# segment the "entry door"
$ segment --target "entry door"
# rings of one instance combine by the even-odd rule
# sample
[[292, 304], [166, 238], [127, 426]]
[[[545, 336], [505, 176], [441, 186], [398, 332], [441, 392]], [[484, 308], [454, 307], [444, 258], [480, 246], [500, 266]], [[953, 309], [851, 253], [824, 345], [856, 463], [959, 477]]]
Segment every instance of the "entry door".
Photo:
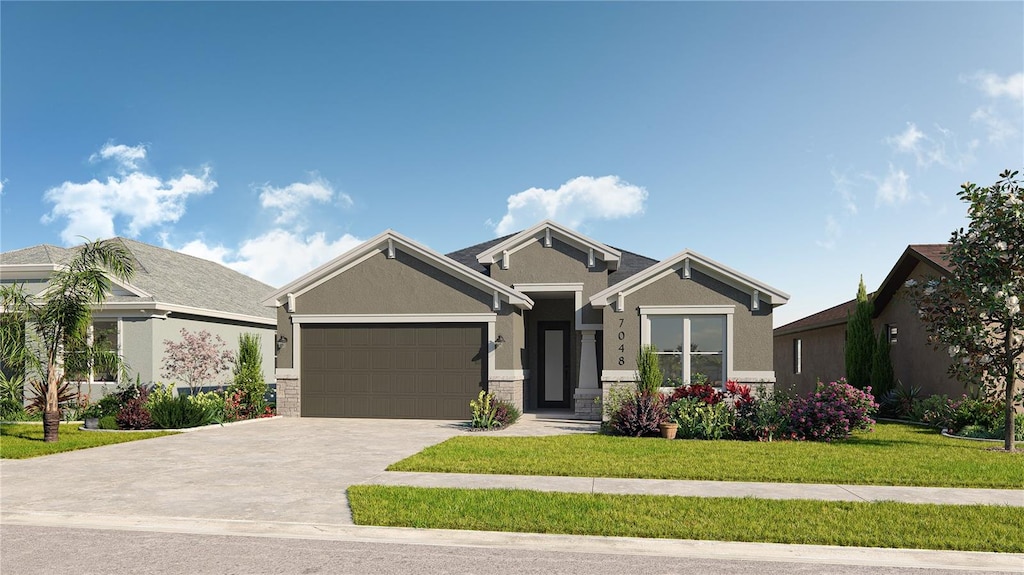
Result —
[[539, 370], [539, 397], [538, 405], [543, 408], [570, 408], [570, 363], [569, 326], [568, 322], [538, 322], [538, 332], [539, 354], [538, 360]]

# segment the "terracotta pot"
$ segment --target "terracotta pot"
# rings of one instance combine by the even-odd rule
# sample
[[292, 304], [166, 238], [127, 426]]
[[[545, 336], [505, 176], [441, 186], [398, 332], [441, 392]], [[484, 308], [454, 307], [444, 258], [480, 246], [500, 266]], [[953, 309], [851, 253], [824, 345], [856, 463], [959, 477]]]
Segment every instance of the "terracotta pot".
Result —
[[668, 439], [673, 439], [676, 437], [678, 426], [676, 423], [660, 423], [659, 426], [661, 437]]

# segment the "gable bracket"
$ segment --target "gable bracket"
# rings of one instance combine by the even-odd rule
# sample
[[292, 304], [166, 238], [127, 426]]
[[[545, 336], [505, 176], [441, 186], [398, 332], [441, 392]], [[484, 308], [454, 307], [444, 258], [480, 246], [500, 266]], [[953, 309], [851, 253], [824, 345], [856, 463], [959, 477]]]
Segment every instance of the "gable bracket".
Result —
[[754, 289], [752, 293], [751, 300], [751, 310], [759, 310], [759, 290]]

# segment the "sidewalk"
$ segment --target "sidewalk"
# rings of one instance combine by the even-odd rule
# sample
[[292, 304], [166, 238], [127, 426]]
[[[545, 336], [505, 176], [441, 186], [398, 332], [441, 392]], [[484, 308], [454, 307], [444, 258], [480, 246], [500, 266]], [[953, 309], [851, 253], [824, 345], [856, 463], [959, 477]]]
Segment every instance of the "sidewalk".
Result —
[[984, 505], [1000, 505], [1024, 507], [1024, 490], [817, 484], [733, 482], [546, 476], [403, 472], [390, 472], [386, 471], [367, 480], [365, 484], [421, 487], [478, 488], [500, 488], [555, 492], [688, 496], [707, 497], [750, 497], [768, 499], [810, 499], [840, 501], [891, 501], [925, 504]]

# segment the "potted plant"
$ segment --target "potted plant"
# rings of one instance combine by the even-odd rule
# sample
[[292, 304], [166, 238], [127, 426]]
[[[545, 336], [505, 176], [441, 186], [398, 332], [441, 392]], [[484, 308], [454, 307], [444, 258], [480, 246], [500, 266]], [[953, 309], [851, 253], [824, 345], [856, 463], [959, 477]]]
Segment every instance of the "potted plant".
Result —
[[678, 424], [670, 420], [659, 423], [659, 427], [660, 433], [662, 438], [671, 439], [675, 439], [678, 429]]
[[101, 406], [98, 402], [88, 406], [82, 413], [82, 417], [84, 420], [84, 425], [86, 429], [99, 429], [99, 420], [104, 414]]

